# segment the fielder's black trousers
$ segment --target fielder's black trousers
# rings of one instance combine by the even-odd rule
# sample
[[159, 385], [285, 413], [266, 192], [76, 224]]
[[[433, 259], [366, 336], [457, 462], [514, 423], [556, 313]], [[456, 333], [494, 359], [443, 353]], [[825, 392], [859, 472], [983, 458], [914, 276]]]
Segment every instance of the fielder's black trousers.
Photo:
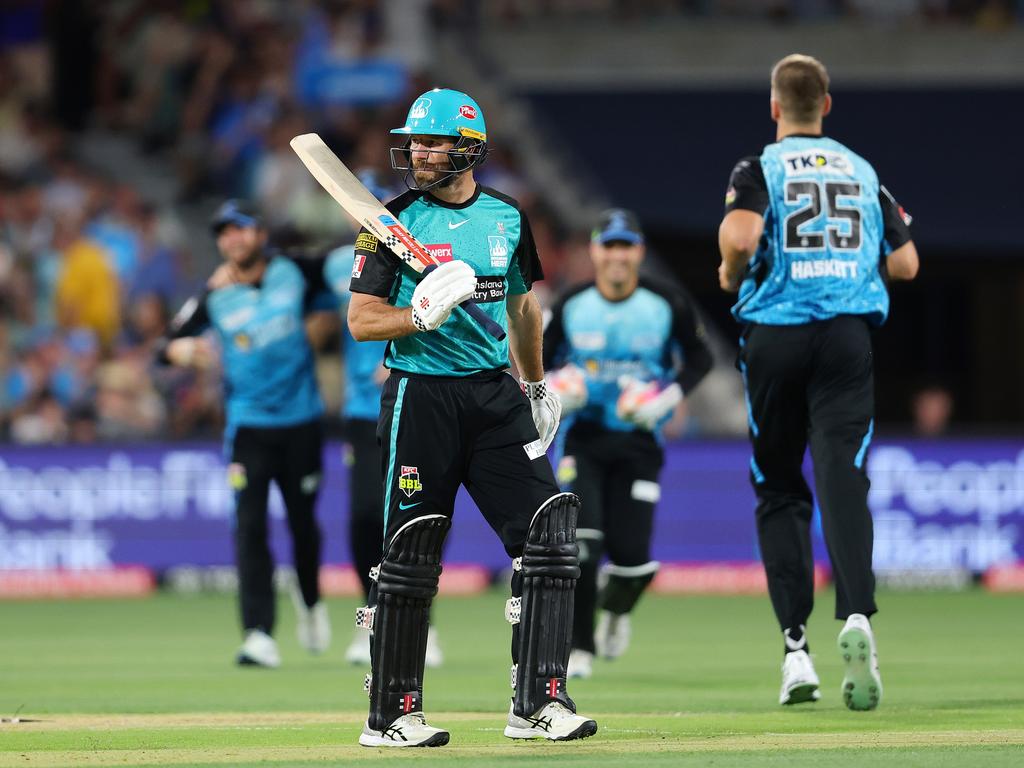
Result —
[[259, 629], [272, 635], [275, 621], [275, 599], [273, 585], [274, 562], [269, 544], [268, 499], [271, 480], [276, 482], [284, 500], [293, 546], [293, 564], [305, 604], [310, 607], [320, 599], [318, 579], [321, 555], [321, 534], [314, 514], [322, 472], [322, 427], [319, 420], [287, 427], [240, 427], [234, 436], [231, 453], [231, 480], [236, 492], [235, 543], [242, 625], [245, 630]]
[[349, 468], [350, 508], [349, 535], [354, 568], [357, 572], [363, 588], [364, 596], [368, 596], [371, 584], [370, 569], [379, 563], [383, 553], [384, 517], [381, 489], [382, 484], [380, 451], [376, 434], [377, 420], [359, 419], [348, 419], [345, 424], [345, 440], [347, 445], [346, 462]]
[[812, 495], [800, 469], [806, 448], [810, 446], [822, 523], [836, 588], [836, 618], [844, 619], [853, 612], [870, 616], [876, 612], [872, 566], [873, 528], [867, 501], [866, 453], [873, 428], [873, 365], [870, 329], [862, 317], [842, 316], [799, 326], [751, 325], [745, 330], [738, 363], [746, 382], [752, 446], [751, 479], [758, 501], [756, 516], [758, 537], [772, 604], [782, 630], [805, 624], [813, 608], [813, 559], [811, 543]]
[[663, 450], [652, 433], [641, 431], [626, 432], [609, 430], [592, 422], [576, 421], [566, 436], [563, 458], [558, 467], [558, 478], [564, 488], [578, 494], [582, 503], [577, 526], [577, 537], [580, 547], [581, 574], [576, 586], [572, 647], [594, 653], [594, 619], [598, 596], [598, 570], [603, 553], [616, 565], [627, 567], [644, 565], [649, 562], [655, 509], [660, 492], [659, 477], [664, 461]]

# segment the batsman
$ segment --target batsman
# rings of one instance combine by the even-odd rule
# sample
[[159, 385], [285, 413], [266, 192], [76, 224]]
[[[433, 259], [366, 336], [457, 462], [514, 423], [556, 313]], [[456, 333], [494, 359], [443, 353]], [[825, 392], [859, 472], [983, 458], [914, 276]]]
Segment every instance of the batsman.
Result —
[[[474, 182], [474, 169], [484, 161], [488, 152], [485, 122], [479, 104], [462, 92], [438, 88], [421, 95], [411, 106], [405, 125], [392, 131], [405, 139], [390, 151], [392, 168], [403, 173], [408, 189], [387, 207], [442, 264], [422, 278], [365, 229], [356, 240], [348, 323], [356, 340], [388, 340], [384, 364], [391, 370], [382, 393], [377, 435], [381, 447], [385, 523], [383, 559], [372, 571], [371, 605], [359, 611], [357, 621], [372, 631], [369, 716], [358, 742], [365, 746], [441, 746], [449, 741], [448, 731], [428, 725], [424, 714], [423, 683], [429, 609], [439, 584], [442, 545], [450, 526], [457, 489], [463, 484], [513, 560], [512, 595], [504, 611], [512, 627], [512, 700], [505, 735], [514, 739], [570, 740], [594, 735], [597, 723], [579, 714], [565, 687], [575, 584], [580, 572], [576, 536], [579, 498], [559, 490], [545, 452], [557, 430], [562, 406], [545, 385], [541, 351], [542, 313], [530, 286], [544, 277], [527, 218], [514, 199]], [[469, 298], [508, 333], [509, 340], [497, 341], [457, 305]], [[518, 383], [507, 373], [510, 349], [522, 376]]]

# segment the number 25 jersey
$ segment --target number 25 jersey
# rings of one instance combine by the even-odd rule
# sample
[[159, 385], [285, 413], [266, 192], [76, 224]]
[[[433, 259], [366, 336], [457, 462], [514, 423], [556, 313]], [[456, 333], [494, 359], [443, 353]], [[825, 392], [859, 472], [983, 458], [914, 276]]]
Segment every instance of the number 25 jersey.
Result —
[[744, 158], [735, 167], [726, 196], [726, 210], [748, 209], [765, 217], [764, 235], [748, 267], [733, 313], [739, 321], [775, 325], [797, 325], [846, 314], [863, 316], [872, 326], [883, 323], [889, 311], [889, 298], [881, 268], [885, 255], [910, 240], [909, 219], [879, 182], [872, 165], [836, 140], [821, 136], [793, 135], [765, 147], [760, 157]]

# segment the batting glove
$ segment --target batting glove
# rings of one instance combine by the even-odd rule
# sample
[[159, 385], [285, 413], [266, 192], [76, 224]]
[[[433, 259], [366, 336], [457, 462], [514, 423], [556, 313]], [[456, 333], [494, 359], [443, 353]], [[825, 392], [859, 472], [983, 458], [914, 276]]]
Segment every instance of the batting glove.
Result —
[[562, 406], [557, 394], [548, 388], [546, 381], [530, 382], [520, 379], [520, 384], [530, 403], [533, 417], [544, 451], [548, 448], [556, 435], [560, 421]]
[[588, 393], [585, 372], [579, 367], [571, 363], [545, 376], [549, 387], [558, 397], [562, 406], [562, 413], [567, 414], [572, 413], [584, 407], [588, 400]]
[[473, 295], [477, 287], [476, 277], [472, 268], [464, 261], [451, 261], [443, 264], [432, 271], [417, 284], [412, 300], [412, 320], [419, 331], [432, 331], [441, 326], [449, 317], [454, 308]]

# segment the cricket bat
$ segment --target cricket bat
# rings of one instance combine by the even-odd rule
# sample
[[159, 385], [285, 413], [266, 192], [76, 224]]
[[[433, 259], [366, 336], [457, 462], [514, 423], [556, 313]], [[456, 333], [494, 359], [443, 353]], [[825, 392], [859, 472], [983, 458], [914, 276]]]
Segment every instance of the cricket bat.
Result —
[[[346, 211], [409, 266], [420, 274], [427, 274], [440, 264], [397, 218], [391, 215], [384, 205], [378, 201], [330, 149], [315, 132], [297, 136], [290, 140], [290, 145], [316, 180]], [[468, 300], [458, 305], [497, 340], [505, 340], [506, 332], [474, 302]]]

